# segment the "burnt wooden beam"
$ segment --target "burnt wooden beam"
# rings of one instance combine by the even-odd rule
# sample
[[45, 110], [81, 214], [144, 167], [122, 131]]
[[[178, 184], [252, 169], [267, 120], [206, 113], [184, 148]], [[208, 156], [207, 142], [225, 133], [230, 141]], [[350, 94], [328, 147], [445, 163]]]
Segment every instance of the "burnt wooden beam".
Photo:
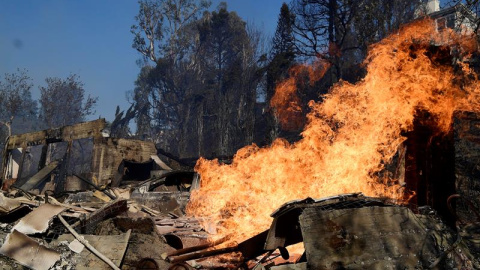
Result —
[[226, 241], [226, 238], [221, 238], [214, 241], [208, 243], [190, 247], [185, 248], [176, 250], [171, 252], [167, 254], [167, 257], [170, 257], [177, 256], [193, 252], [202, 250], [208, 248], [213, 247], [222, 243]]
[[94, 137], [92, 138], [102, 138], [102, 131], [106, 126], [105, 118], [96, 120], [63, 127], [28, 133], [17, 135], [13, 135], [9, 137], [5, 147], [8, 149], [20, 148], [24, 148], [29, 145], [34, 145], [45, 144], [57, 141], [70, 141], [78, 139]]
[[405, 181], [407, 189], [415, 193], [415, 195], [410, 202], [415, 205], [422, 206], [426, 205], [430, 206], [438, 212], [448, 222], [453, 224], [454, 218], [450, 213], [447, 206], [447, 200], [449, 196], [455, 193], [455, 155], [453, 135], [453, 128], [446, 134], [440, 132], [435, 123], [434, 117], [427, 112], [420, 109], [414, 122], [414, 127], [412, 131], [407, 134], [406, 146], [405, 169]]

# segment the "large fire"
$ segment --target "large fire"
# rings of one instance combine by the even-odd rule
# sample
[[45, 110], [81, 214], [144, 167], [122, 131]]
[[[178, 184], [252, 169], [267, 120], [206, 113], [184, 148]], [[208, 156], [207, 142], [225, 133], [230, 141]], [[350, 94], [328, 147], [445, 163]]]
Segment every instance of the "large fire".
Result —
[[[200, 159], [196, 167], [201, 176], [201, 188], [193, 192], [187, 210], [188, 214], [206, 218], [216, 225], [219, 236], [228, 235], [238, 242], [269, 228], [271, 221], [270, 214], [281, 205], [291, 200], [309, 197], [318, 198], [345, 193], [361, 192], [368, 196], [385, 197], [400, 200], [405, 199], [405, 191], [399, 184], [398, 179], [379, 178], [378, 174], [392, 159], [405, 138], [401, 133], [412, 129], [416, 112], [426, 109], [436, 121], [440, 131], [448, 131], [451, 127], [452, 115], [455, 110], [465, 110], [480, 111], [480, 92], [476, 77], [466, 63], [470, 52], [477, 50], [474, 39], [448, 30], [438, 33], [430, 19], [407, 26], [371, 47], [366, 62], [368, 72], [364, 79], [354, 85], [346, 82], [338, 82], [320, 103], [310, 102], [311, 112], [307, 115], [308, 123], [302, 134], [303, 138], [292, 145], [279, 138], [270, 147], [262, 148], [252, 145], [239, 149], [231, 165], [220, 164], [217, 160]], [[463, 56], [463, 62], [453, 59], [457, 63], [439, 64], [434, 53], [434, 48], [447, 48]]]

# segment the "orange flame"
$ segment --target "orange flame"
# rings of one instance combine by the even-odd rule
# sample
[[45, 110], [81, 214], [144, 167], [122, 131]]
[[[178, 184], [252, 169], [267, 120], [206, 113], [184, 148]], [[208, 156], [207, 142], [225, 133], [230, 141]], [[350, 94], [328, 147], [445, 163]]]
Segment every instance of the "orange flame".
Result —
[[308, 115], [308, 123], [302, 134], [303, 138], [292, 145], [280, 138], [267, 148], [260, 148], [255, 145], [246, 146], [238, 151], [231, 165], [220, 164], [217, 160], [200, 159], [195, 167], [202, 177], [201, 188], [192, 192], [187, 214], [208, 218], [217, 225], [218, 233], [223, 236], [228, 234], [238, 241], [258, 233], [268, 228], [271, 222], [270, 213], [287, 201], [309, 197], [317, 198], [345, 193], [362, 192], [368, 196], [384, 196], [402, 200], [405, 191], [398, 185], [396, 179], [378, 179], [377, 174], [394, 156], [398, 147], [405, 139], [401, 134], [412, 129], [414, 117], [418, 110], [428, 110], [436, 121], [440, 131], [448, 131], [451, 127], [452, 115], [455, 110], [465, 110], [480, 111], [480, 93], [477, 78], [466, 63], [451, 58], [461, 70], [457, 70], [450, 64], [439, 64], [438, 56], [432, 53], [432, 48], [448, 48], [466, 56], [477, 48], [474, 39], [449, 31], [437, 33], [434, 25], [429, 19], [413, 24], [386, 38], [371, 48], [366, 63], [368, 73], [363, 80], [354, 85], [339, 81], [321, 103], [310, 102], [312, 111]]
[[323, 77], [329, 66], [327, 63], [319, 59], [312, 65], [298, 65], [291, 68], [289, 72], [289, 78], [278, 84], [275, 89], [275, 93], [270, 100], [271, 107], [274, 108], [275, 114], [284, 130], [291, 131], [295, 131], [299, 130], [304, 126], [306, 119], [301, 106], [301, 102], [297, 90], [297, 83], [304, 77], [300, 75], [305, 75], [309, 81], [310, 85], [312, 85], [317, 81]]

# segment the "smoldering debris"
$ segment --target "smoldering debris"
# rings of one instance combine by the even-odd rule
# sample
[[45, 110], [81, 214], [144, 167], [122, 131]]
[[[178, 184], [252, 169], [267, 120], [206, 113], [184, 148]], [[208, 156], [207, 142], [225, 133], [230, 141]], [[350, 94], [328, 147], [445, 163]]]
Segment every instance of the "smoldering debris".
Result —
[[[429, 206], [401, 205], [384, 198], [371, 198], [359, 193], [341, 195], [319, 199], [307, 198], [286, 203], [272, 213], [272, 224], [264, 232], [237, 243], [226, 237], [218, 237], [217, 222], [206, 218], [185, 216], [185, 208], [189, 201], [190, 193], [201, 185], [201, 178], [192, 170], [178, 169], [156, 152], [155, 145], [145, 142], [101, 137], [101, 132], [104, 122], [98, 120], [64, 128], [13, 136], [8, 139], [4, 160], [2, 190], [0, 194], [0, 237], [3, 242], [0, 252], [0, 265], [6, 269], [18, 269], [19, 265], [37, 269], [139, 269], [147, 267], [151, 269], [313, 269], [382, 267], [403, 266], [408, 268], [455, 267], [480, 268], [479, 223], [469, 218], [476, 209], [477, 201], [468, 196], [458, 195], [448, 202], [459, 210], [452, 226], [445, 217]], [[460, 135], [454, 142], [459, 150], [474, 135], [464, 136], [467, 129], [462, 127], [474, 123], [470, 114], [468, 119], [459, 117], [457, 122]], [[464, 191], [466, 183], [475, 182], [462, 168], [455, 168], [463, 180], [461, 187]]]

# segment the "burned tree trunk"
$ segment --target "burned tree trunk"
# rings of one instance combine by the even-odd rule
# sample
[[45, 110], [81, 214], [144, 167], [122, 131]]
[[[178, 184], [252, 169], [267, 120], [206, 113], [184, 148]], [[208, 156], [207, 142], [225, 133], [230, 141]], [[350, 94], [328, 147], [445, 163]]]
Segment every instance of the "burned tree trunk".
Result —
[[444, 217], [447, 221], [452, 222], [453, 218], [449, 212], [447, 206], [447, 200], [449, 196], [455, 193], [455, 151], [452, 128], [447, 134], [441, 134], [438, 130], [431, 115], [427, 112], [423, 111], [419, 111], [414, 122], [414, 129], [407, 134], [406, 146], [407, 150], [405, 164], [405, 180], [407, 189], [416, 193], [411, 202], [419, 206], [428, 205], [437, 210], [440, 215]]

